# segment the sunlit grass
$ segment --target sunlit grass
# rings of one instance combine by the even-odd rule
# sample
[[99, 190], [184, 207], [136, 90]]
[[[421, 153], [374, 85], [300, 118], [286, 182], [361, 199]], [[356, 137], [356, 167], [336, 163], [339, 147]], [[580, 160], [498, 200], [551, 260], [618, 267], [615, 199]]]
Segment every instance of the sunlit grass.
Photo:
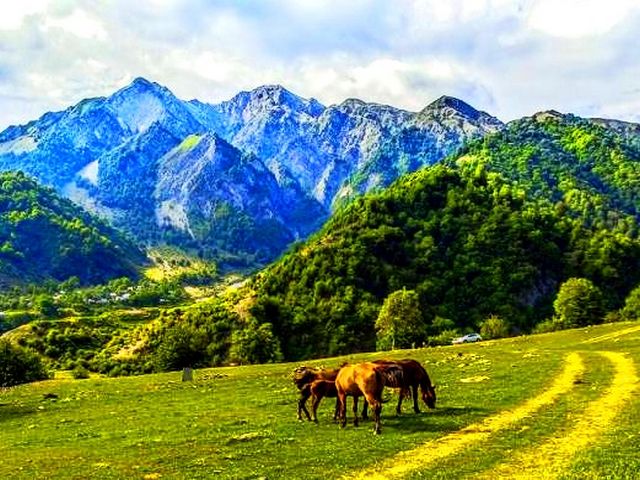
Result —
[[[294, 364], [280, 364], [197, 370], [194, 382], [180, 382], [180, 372], [118, 379], [98, 378], [79, 380], [64, 378], [17, 387], [0, 393], [0, 450], [11, 453], [0, 456], [0, 478], [219, 478], [224, 479], [261, 478], [336, 478], [373, 465], [400, 452], [443, 438], [469, 425], [514, 408], [549, 388], [554, 376], [560, 373], [569, 352], [579, 351], [587, 369], [583, 379], [567, 394], [531, 417], [477, 445], [411, 474], [411, 478], [461, 478], [488, 471], [505, 461], [512, 452], [532, 447], [569, 427], [573, 419], [612, 382], [613, 368], [596, 352], [604, 350], [629, 352], [636, 363], [640, 360], [639, 332], [597, 343], [581, 343], [591, 338], [630, 328], [628, 323], [462, 346], [348, 356], [307, 363], [332, 366], [344, 361], [386, 357], [413, 357], [423, 362], [438, 387], [438, 409], [415, 415], [407, 402], [402, 417], [394, 416], [395, 395], [383, 406], [382, 435], [373, 436], [369, 421], [354, 429], [349, 408], [349, 424], [342, 430], [332, 422], [333, 399], [325, 400], [319, 408], [319, 425], [295, 420], [297, 394], [289, 376]], [[626, 478], [627, 462], [640, 468], [635, 452], [638, 436], [637, 421], [640, 407], [637, 395], [620, 414], [620, 418], [597, 444], [581, 452], [566, 471], [571, 478], [600, 478], [589, 472], [604, 472], [609, 461], [615, 466], [606, 478]], [[45, 394], [55, 394], [57, 398], [45, 398]]]

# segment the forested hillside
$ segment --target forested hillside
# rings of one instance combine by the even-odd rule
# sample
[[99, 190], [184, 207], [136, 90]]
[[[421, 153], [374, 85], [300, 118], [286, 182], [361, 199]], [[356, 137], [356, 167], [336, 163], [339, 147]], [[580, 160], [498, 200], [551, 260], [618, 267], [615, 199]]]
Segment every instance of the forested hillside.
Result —
[[60, 281], [76, 276], [83, 283], [100, 283], [112, 278], [126, 276], [137, 277], [137, 267], [145, 262], [145, 256], [140, 250], [111, 228], [91, 216], [68, 200], [60, 198], [52, 189], [39, 186], [36, 182], [21, 173], [2, 173], [0, 177], [0, 284], [5, 285], [25, 284], [29, 282], [39, 282], [49, 279]]
[[[323, 230], [256, 277], [252, 285], [258, 298], [252, 312], [262, 321], [272, 323], [274, 332], [281, 341], [283, 355], [289, 359], [374, 349], [376, 340], [375, 322], [383, 301], [393, 293], [405, 288], [416, 291], [419, 301], [420, 330], [412, 338], [425, 341], [451, 329], [477, 328], [490, 316], [506, 320], [512, 330], [528, 331], [553, 313], [552, 304], [562, 282], [572, 277], [588, 277], [603, 293], [604, 308], [610, 310], [620, 307], [625, 297], [640, 278], [640, 245], [633, 234], [633, 228], [612, 230], [596, 219], [617, 213], [605, 204], [597, 211], [576, 208], [570, 216], [557, 203], [557, 199], [531, 193], [530, 184], [511, 181], [479, 161], [472, 169], [438, 165], [404, 177], [385, 191], [358, 199], [331, 219]], [[630, 213], [633, 200], [621, 191], [613, 205], [624, 205]], [[489, 153], [493, 142], [503, 145], [493, 136], [486, 143]], [[511, 158], [517, 161], [520, 150], [514, 145]], [[569, 173], [562, 173], [566, 181], [573, 176]]]
[[640, 132], [637, 125], [620, 122], [584, 119], [551, 111], [541, 113], [512, 122], [502, 131], [464, 146], [461, 154], [450, 160], [465, 169], [473, 169], [482, 166], [500, 172], [517, 183], [528, 195], [553, 201], [559, 213], [567, 213], [599, 228], [609, 228], [624, 232], [633, 236], [637, 234], [640, 215]]

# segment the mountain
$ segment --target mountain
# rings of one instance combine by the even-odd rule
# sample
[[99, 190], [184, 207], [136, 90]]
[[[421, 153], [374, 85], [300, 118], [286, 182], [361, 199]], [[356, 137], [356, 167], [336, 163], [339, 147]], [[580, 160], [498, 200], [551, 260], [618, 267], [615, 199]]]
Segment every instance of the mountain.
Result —
[[[176, 243], [206, 251], [219, 251], [251, 256], [260, 251], [260, 260], [275, 258], [288, 242], [303, 237], [328, 217], [331, 209], [358, 194], [386, 186], [401, 175], [441, 160], [469, 139], [481, 137], [502, 128], [502, 122], [454, 98], [443, 97], [417, 113], [354, 99], [327, 108], [314, 99], [304, 99], [275, 84], [240, 93], [228, 101], [213, 105], [194, 100], [186, 102], [175, 97], [167, 88], [139, 77], [129, 85], [110, 96], [85, 100], [63, 112], [49, 113], [23, 126], [10, 127], [0, 134], [0, 171], [22, 170], [147, 244]], [[213, 136], [228, 143], [261, 165], [249, 176], [224, 177], [230, 172], [216, 169], [216, 186], [236, 196], [232, 202], [216, 197], [213, 189], [211, 203], [202, 200], [202, 192], [182, 192], [182, 200], [175, 200], [176, 185], [162, 177], [176, 169], [163, 165], [171, 151], [195, 138], [205, 138], [205, 146]], [[183, 222], [156, 213], [170, 197], [182, 205], [184, 199], [199, 198], [197, 202], [188, 201], [189, 218], [209, 233], [198, 235]], [[266, 216], [257, 206], [265, 204], [278, 233], [246, 242], [238, 242], [238, 232], [246, 231], [246, 224], [264, 226]], [[180, 165], [193, 171], [176, 176], [185, 182], [199, 177], [201, 165], [211, 165], [211, 158], [196, 159], [192, 156], [210, 150], [196, 147]], [[223, 221], [210, 207], [221, 202], [234, 206], [226, 218], [238, 221]], [[201, 184], [194, 182], [179, 186], [184, 190]], [[170, 184], [173, 189], [165, 194], [161, 190]], [[256, 174], [265, 182], [259, 189]]]
[[503, 124], [493, 117], [451, 97], [443, 97], [429, 105], [422, 112], [414, 113], [389, 106], [349, 99], [338, 105], [326, 107], [313, 99], [304, 99], [279, 86], [264, 86], [249, 92], [242, 92], [227, 102], [211, 106], [219, 134], [238, 148], [258, 155], [279, 179], [284, 171], [297, 179], [303, 189], [329, 209], [339, 199], [388, 185], [400, 175], [436, 162], [453, 152], [467, 140], [499, 130]]
[[255, 252], [259, 258], [272, 258], [284, 250], [289, 243], [307, 235], [319, 227], [326, 215], [324, 209], [316, 202], [306, 196], [292, 179], [286, 188], [280, 185], [274, 176], [255, 155], [243, 153], [212, 133], [199, 136], [193, 134], [159, 160], [158, 179], [155, 187], [156, 217], [159, 224], [185, 233], [203, 249], [224, 248], [231, 244], [240, 251]]
[[581, 218], [588, 223], [608, 228], [637, 233], [640, 216], [640, 125], [623, 122], [586, 119], [553, 111], [546, 111], [508, 123], [506, 128], [481, 140], [471, 142], [462, 149], [460, 157], [452, 161], [469, 171], [482, 166], [498, 172], [515, 182], [528, 195], [553, 201], [559, 211]]
[[576, 212], [575, 216], [567, 215], [551, 201], [541, 196], [529, 195], [520, 184], [480, 163], [473, 168], [454, 166], [439, 164], [402, 177], [389, 188], [359, 198], [334, 214], [319, 232], [255, 276], [246, 295], [254, 302], [251, 311], [260, 322], [270, 324], [280, 341], [283, 355], [289, 360], [373, 350], [376, 344], [376, 318], [385, 299], [406, 288], [417, 293], [420, 326], [413, 328], [416, 344], [458, 331], [478, 330], [485, 319], [499, 317], [513, 330], [527, 332], [553, 314], [552, 304], [561, 284], [572, 277], [588, 277], [601, 291], [607, 309], [619, 308], [628, 292], [640, 281], [640, 241], [628, 232], [610, 230]]
[[122, 276], [135, 277], [139, 266], [145, 262], [144, 254], [114, 230], [91, 216], [68, 200], [61, 198], [51, 188], [43, 188], [22, 173], [2, 173], [0, 177], [0, 285], [4, 286], [52, 279], [60, 281], [76, 275], [83, 284], [97, 283]]

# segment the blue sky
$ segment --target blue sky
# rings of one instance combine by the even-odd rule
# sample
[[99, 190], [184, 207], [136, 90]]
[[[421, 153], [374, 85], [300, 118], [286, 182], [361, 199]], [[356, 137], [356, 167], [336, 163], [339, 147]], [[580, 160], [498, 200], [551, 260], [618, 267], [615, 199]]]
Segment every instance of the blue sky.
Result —
[[0, 20], [0, 128], [37, 118], [46, 111], [63, 109], [84, 98], [110, 94], [139, 75], [167, 86], [180, 98], [217, 102], [259, 85], [279, 83], [296, 93], [331, 105], [351, 96], [417, 111], [442, 94], [454, 95], [506, 121], [549, 108], [586, 116], [600, 116], [640, 121], [640, 3], [635, 0], [351, 0], [347, 1], [285, 0], [190, 0], [25, 0], [3, 4]]

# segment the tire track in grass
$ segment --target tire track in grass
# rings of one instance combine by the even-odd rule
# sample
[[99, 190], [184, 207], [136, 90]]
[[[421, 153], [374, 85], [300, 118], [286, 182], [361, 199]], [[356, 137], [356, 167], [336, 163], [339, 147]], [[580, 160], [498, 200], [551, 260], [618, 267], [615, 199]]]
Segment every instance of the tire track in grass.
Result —
[[552, 404], [562, 395], [570, 391], [574, 386], [575, 382], [584, 371], [584, 365], [582, 359], [578, 353], [571, 353], [566, 357], [564, 370], [555, 379], [551, 387], [539, 395], [525, 402], [514, 409], [499, 413], [482, 421], [470, 425], [458, 431], [436, 440], [430, 441], [410, 450], [401, 452], [369, 468], [341, 477], [345, 479], [382, 480], [400, 478], [413, 471], [423, 469], [429, 464], [446, 457], [457, 453], [473, 444], [484, 441], [494, 434], [530, 416], [543, 407]]
[[599, 343], [611, 340], [614, 340], [622, 336], [629, 334], [640, 332], [640, 325], [628, 328], [607, 334], [591, 338], [582, 342], [582, 344], [590, 344]]
[[498, 478], [521, 479], [553, 479], [564, 473], [572, 463], [576, 453], [587, 448], [597, 440], [608, 428], [627, 401], [631, 399], [638, 386], [638, 379], [633, 361], [620, 353], [612, 352], [598, 352], [609, 360], [615, 366], [615, 375], [612, 383], [603, 396], [589, 404], [569, 431], [563, 432], [558, 432], [540, 446], [515, 455], [515, 458], [475, 477], [477, 479], [494, 479]]

